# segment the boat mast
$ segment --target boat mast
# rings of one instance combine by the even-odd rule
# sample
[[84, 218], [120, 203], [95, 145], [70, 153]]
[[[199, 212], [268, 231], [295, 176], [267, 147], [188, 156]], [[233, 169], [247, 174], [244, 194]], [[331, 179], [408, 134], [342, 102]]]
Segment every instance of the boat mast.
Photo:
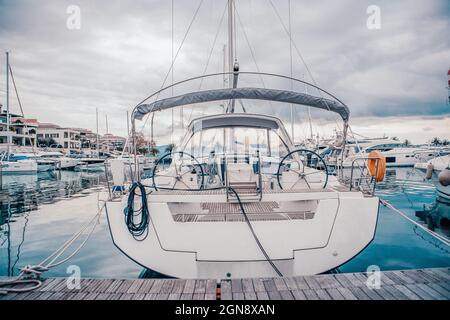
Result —
[[[311, 109], [308, 105], [307, 109], [308, 113], [309, 126], [310, 130], [310, 135], [311, 141], [313, 140], [313, 136], [312, 121], [311, 113]], [[305, 84], [305, 94], [308, 95], [308, 86], [305, 81]], [[305, 80], [305, 76], [304, 75], [304, 80]]]
[[9, 158], [9, 156], [11, 139], [10, 125], [10, 121], [9, 102], [9, 53], [10, 52], [6, 51], [6, 98], [7, 122], [7, 153]]
[[106, 133], [107, 135], [106, 136], [107, 150], [108, 154], [110, 150], [109, 143], [109, 129], [108, 120], [108, 116], [106, 113]]
[[229, 86], [232, 87], [233, 81], [233, 76], [232, 71], [233, 73], [234, 59], [235, 59], [234, 54], [234, 4], [234, 0], [228, 0], [228, 66], [230, 74], [229, 75]]
[[[234, 15], [235, 5], [234, 0], [228, 0], [228, 69], [229, 73], [228, 82], [229, 88], [235, 88], [237, 85], [237, 77], [239, 69], [237, 62], [235, 59], [235, 19]], [[237, 145], [235, 145], [234, 140], [234, 135], [235, 133], [233, 128], [230, 128], [229, 133], [229, 142], [230, 151], [236, 152]], [[235, 105], [235, 99], [231, 99], [227, 108], [227, 113], [234, 113]], [[226, 150], [226, 148], [223, 149]]]
[[96, 108], [96, 145], [97, 157], [99, 157], [99, 132], [98, 127], [99, 129], [98, 118], [98, 108]]
[[[236, 30], [235, 21], [235, 4], [234, 0], [229, 0], [228, 3], [228, 58], [229, 80], [229, 88], [235, 88], [237, 87], [239, 72], [239, 65], [235, 53]], [[229, 107], [227, 111], [234, 114], [235, 108], [235, 99], [231, 99]]]

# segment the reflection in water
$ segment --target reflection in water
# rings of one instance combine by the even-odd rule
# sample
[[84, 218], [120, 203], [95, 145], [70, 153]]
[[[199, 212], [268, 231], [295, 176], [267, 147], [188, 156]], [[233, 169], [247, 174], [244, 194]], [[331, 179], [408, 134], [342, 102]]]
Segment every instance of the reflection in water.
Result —
[[[38, 208], [38, 205], [52, 203], [60, 199], [69, 197], [87, 188], [103, 184], [104, 178], [101, 174], [97, 174], [69, 171], [61, 171], [59, 172], [44, 172], [36, 174], [24, 175], [4, 175], [1, 180], [0, 197], [0, 249], [6, 249], [6, 259], [1, 258], [0, 270], [6, 269], [5, 272], [0, 272], [0, 275], [4, 275], [13, 276], [17, 266], [22, 267], [19, 263], [23, 244], [25, 243], [27, 227], [30, 213]], [[20, 221], [22, 224], [19, 234], [13, 235], [11, 226]], [[15, 257], [12, 256], [12, 238], [17, 237], [18, 244], [15, 248]], [[6, 265], [2, 262], [6, 261]]]
[[58, 172], [43, 172], [36, 175], [7, 175], [3, 176], [0, 194], [0, 213], [8, 215], [8, 210], [12, 215], [28, 211], [37, 210], [38, 204], [47, 203], [51, 203], [61, 198], [66, 198], [79, 192], [84, 189], [102, 184], [104, 181], [104, 174], [100, 174], [71, 171], [60, 171]]
[[[95, 173], [63, 171], [59, 173], [44, 173], [32, 176], [4, 176], [0, 193], [0, 276], [17, 274], [19, 269], [27, 264], [34, 264], [43, 260], [77, 231], [97, 211], [97, 195], [92, 193], [81, 200], [67, 200], [73, 194], [79, 195], [87, 193], [84, 189], [104, 184], [104, 173]], [[431, 240], [429, 235], [387, 208], [380, 206], [378, 223], [374, 241], [359, 255], [338, 269], [342, 272], [350, 272], [365, 271], [369, 265], [377, 265], [383, 270], [449, 266], [450, 255]], [[434, 186], [425, 181], [423, 175], [410, 168], [388, 169], [386, 180], [377, 186], [377, 195], [386, 200], [416, 221], [421, 221], [416, 215], [416, 211], [424, 211], [424, 205], [430, 213], [422, 214], [426, 217], [424, 224], [432, 224], [437, 231], [449, 236], [449, 206], [436, 200]], [[70, 260], [70, 264], [77, 264], [81, 269], [83, 277], [110, 277], [127, 278], [138, 277], [143, 269], [134, 263], [117, 250], [112, 243], [105, 215], [101, 215], [99, 224], [91, 238], [81, 252]], [[49, 271], [45, 276], [68, 276], [65, 272], [66, 264]], [[158, 276], [147, 272], [141, 276], [150, 277]], [[42, 204], [52, 204], [47, 207]]]
[[428, 228], [433, 231], [437, 231], [442, 234], [449, 238], [450, 238], [450, 205], [445, 199], [438, 197], [435, 203], [428, 207], [429, 208], [424, 207], [424, 209], [416, 211], [416, 216], [421, 220], [426, 223]]

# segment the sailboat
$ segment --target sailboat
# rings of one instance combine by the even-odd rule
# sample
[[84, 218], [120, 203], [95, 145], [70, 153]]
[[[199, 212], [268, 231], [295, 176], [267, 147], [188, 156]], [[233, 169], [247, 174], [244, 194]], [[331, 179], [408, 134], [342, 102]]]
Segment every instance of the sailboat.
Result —
[[12, 143], [12, 138], [10, 129], [11, 121], [10, 115], [9, 92], [9, 74], [10, 70], [9, 59], [9, 52], [6, 52], [6, 112], [6, 128], [5, 128], [8, 133], [7, 138], [7, 149], [0, 157], [0, 174], [36, 174], [38, 170], [38, 165], [36, 161], [31, 159], [14, 159], [11, 155], [10, 150]]
[[[156, 161], [151, 178], [141, 180], [137, 176], [124, 197], [107, 202], [107, 217], [113, 242], [124, 254], [143, 267], [177, 278], [210, 278], [214, 279], [291, 276], [317, 274], [333, 270], [356, 256], [373, 240], [378, 216], [379, 200], [373, 193], [373, 189], [346, 183], [337, 176], [329, 175], [323, 158], [314, 151], [296, 148], [282, 121], [274, 116], [237, 112], [236, 101], [241, 105], [245, 103], [275, 102], [280, 109], [293, 105], [321, 109], [337, 114], [344, 123], [344, 139], [347, 132], [350, 111], [346, 105], [333, 95], [322, 89], [292, 77], [256, 72], [241, 72], [233, 56], [234, 0], [229, 0], [229, 72], [201, 76], [180, 82], [156, 92], [147, 100], [135, 107], [131, 115], [133, 135], [135, 131], [135, 122], [155, 112], [181, 107], [195, 107], [208, 103], [219, 108], [222, 103], [228, 106], [226, 112], [193, 119], [187, 128], [182, 143], [172, 152], [163, 156]], [[319, 96], [283, 89], [249, 86], [249, 82], [237, 82], [243, 76], [247, 78], [273, 77], [277, 80], [287, 80], [316, 89], [320, 92]], [[230, 78], [229, 87], [219, 87], [189, 92], [189, 81], [207, 80], [213, 85], [221, 82], [216, 80], [225, 77]], [[271, 164], [271, 158], [277, 158], [275, 172], [261, 170]], [[175, 96], [169, 94], [174, 87], [181, 93]], [[120, 169], [112, 172], [114, 178], [123, 173]], [[369, 161], [381, 162], [383, 158], [374, 158]], [[379, 177], [379, 170], [370, 173]]]

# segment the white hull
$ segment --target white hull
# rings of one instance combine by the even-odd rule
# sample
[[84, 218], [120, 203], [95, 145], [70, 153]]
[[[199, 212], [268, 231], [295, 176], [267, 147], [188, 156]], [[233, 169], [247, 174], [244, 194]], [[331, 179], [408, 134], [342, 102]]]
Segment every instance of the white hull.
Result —
[[33, 174], [37, 173], [38, 169], [38, 165], [37, 165], [36, 161], [30, 160], [20, 160], [16, 162], [11, 162], [7, 161], [1, 162], [1, 173], [4, 174]]
[[[107, 216], [114, 244], [131, 259], [143, 266], [161, 273], [179, 278], [225, 278], [272, 277], [277, 275], [258, 247], [246, 222], [240, 221], [202, 222], [180, 222], [174, 220], [170, 202], [174, 200], [172, 195], [154, 195], [149, 201], [150, 221], [148, 236], [142, 241], [135, 240], [128, 230], [124, 222], [123, 209], [126, 205], [126, 198], [121, 202], [110, 202], [107, 206]], [[327, 192], [321, 191], [316, 193], [269, 193], [263, 195], [263, 202], [279, 201], [284, 199], [299, 206], [307, 206], [313, 203], [318, 203], [313, 218], [307, 219], [271, 221], [253, 221], [252, 226], [269, 256], [284, 276], [319, 274], [335, 268], [351, 259], [364, 249], [373, 240], [378, 216], [378, 198], [364, 198], [360, 192]], [[188, 194], [175, 196], [177, 203], [181, 202], [188, 208], [205, 201], [226, 203], [225, 195], [194, 195]]]
[[[433, 156], [430, 152], [430, 156], [424, 156], [420, 158], [416, 157], [415, 156], [414, 152], [408, 152], [394, 153], [385, 152], [381, 153], [386, 157], [386, 167], [414, 167], [418, 163], [424, 161], [421, 159], [425, 158], [427, 160], [431, 159]], [[363, 155], [357, 155], [346, 158], [343, 163], [343, 167], [348, 168], [352, 166], [352, 161], [359, 158]]]
[[58, 160], [59, 164], [58, 165], [60, 169], [65, 170], [69, 170], [73, 169], [79, 165], [79, 160], [71, 158], [65, 157], [63, 158], [59, 158]]
[[53, 171], [55, 169], [55, 165], [53, 164], [39, 164], [38, 167], [38, 172], [42, 172]]

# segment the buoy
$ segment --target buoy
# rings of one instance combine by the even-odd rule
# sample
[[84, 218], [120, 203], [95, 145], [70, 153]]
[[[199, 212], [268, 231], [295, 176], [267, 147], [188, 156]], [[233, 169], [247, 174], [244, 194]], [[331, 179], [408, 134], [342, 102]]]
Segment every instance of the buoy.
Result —
[[433, 174], [434, 167], [432, 163], [428, 163], [426, 170], [426, 173], [425, 178], [429, 180], [430, 179], [432, 178], [432, 174]]
[[438, 176], [438, 180], [441, 185], [445, 187], [448, 187], [446, 186], [450, 185], [450, 171], [449, 169], [445, 169], [441, 171], [441, 172]]
[[384, 156], [381, 152], [377, 151], [371, 151], [369, 154], [367, 162], [367, 167], [370, 175], [376, 179], [376, 182], [380, 182], [384, 180], [386, 169], [386, 160]]

